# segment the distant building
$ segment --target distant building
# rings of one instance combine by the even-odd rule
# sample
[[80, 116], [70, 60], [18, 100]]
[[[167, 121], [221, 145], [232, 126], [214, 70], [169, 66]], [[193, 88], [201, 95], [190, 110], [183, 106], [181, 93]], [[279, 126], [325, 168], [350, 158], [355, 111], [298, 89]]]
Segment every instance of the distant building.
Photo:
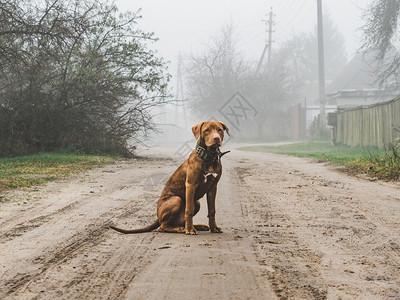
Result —
[[[376, 59], [374, 53], [366, 54], [357, 53], [346, 66], [326, 87], [326, 114], [342, 109], [373, 104], [390, 100], [399, 95], [400, 91], [394, 88], [387, 90], [381, 89], [379, 85], [377, 71], [379, 66], [383, 62]], [[311, 123], [319, 114], [318, 83], [311, 83], [299, 89], [300, 99], [303, 99], [304, 104], [299, 104], [291, 107], [289, 111], [290, 129], [290, 139], [300, 139], [308, 137]]]
[[390, 100], [397, 96], [398, 92], [381, 89], [379, 86], [377, 72], [378, 68], [382, 61], [378, 61], [373, 53], [365, 54], [358, 53], [335, 78], [327, 88], [327, 93], [326, 97], [327, 105], [336, 105], [339, 109], [373, 104], [385, 101]]

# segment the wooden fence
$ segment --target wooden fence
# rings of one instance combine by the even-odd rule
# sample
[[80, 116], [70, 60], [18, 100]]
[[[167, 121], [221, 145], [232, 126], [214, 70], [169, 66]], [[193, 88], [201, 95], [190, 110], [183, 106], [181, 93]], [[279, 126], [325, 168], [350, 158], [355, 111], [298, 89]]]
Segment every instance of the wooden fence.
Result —
[[334, 142], [352, 146], [375, 146], [382, 148], [389, 143], [393, 142], [396, 138], [400, 137], [400, 133], [394, 129], [395, 127], [399, 128], [400, 124], [400, 97], [398, 97], [393, 100], [377, 104], [349, 109], [337, 112], [329, 118], [331, 120], [329, 125], [333, 125]]

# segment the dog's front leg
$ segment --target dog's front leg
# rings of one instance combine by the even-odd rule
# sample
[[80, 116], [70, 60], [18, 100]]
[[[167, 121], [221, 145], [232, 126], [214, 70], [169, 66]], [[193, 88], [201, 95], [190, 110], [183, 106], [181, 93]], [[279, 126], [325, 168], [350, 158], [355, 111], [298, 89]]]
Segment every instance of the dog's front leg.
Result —
[[210, 231], [213, 233], [222, 233], [222, 232], [221, 228], [217, 226], [215, 218], [216, 209], [215, 206], [215, 202], [217, 190], [217, 186], [215, 184], [207, 193], [208, 215]]
[[195, 235], [198, 233], [197, 232], [193, 225], [194, 207], [194, 198], [196, 187], [196, 186], [197, 185], [186, 182], [186, 198], [185, 219], [185, 228], [186, 234], [191, 235]]

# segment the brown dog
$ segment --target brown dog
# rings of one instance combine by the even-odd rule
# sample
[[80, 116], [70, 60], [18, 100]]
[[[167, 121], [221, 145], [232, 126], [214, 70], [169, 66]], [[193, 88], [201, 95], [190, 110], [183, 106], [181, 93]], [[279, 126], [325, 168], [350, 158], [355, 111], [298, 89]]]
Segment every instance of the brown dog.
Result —
[[[220, 179], [222, 172], [222, 166], [220, 160], [222, 156], [229, 151], [223, 153], [218, 149], [222, 144], [225, 129], [229, 136], [229, 130], [225, 124], [221, 122], [208, 121], [200, 123], [192, 128], [193, 134], [198, 141], [195, 150], [193, 150], [189, 157], [172, 175], [167, 182], [162, 192], [157, 205], [157, 220], [152, 224], [144, 228], [131, 230], [126, 230], [111, 226], [111, 228], [123, 233], [138, 233], [151, 231], [159, 227], [159, 232], [172, 232], [185, 233], [191, 235], [197, 234], [197, 230], [210, 231], [214, 233], [222, 233], [222, 229], [217, 226], [215, 219], [215, 201], [217, 190], [217, 184]], [[205, 225], [193, 225], [193, 216], [200, 210], [200, 204], [199, 199], [203, 197], [206, 193], [207, 195], [209, 226]]]

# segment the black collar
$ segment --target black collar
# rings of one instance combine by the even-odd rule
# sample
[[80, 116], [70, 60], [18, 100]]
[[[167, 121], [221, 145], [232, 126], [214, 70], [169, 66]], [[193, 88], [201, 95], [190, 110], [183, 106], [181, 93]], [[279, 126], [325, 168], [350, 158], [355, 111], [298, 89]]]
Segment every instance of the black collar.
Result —
[[204, 147], [200, 146], [200, 139], [199, 139], [196, 145], [196, 154], [202, 159], [206, 162], [216, 162], [221, 159], [222, 156], [230, 152], [230, 151], [223, 152], [221, 153], [220, 151], [214, 154], [207, 151]]

